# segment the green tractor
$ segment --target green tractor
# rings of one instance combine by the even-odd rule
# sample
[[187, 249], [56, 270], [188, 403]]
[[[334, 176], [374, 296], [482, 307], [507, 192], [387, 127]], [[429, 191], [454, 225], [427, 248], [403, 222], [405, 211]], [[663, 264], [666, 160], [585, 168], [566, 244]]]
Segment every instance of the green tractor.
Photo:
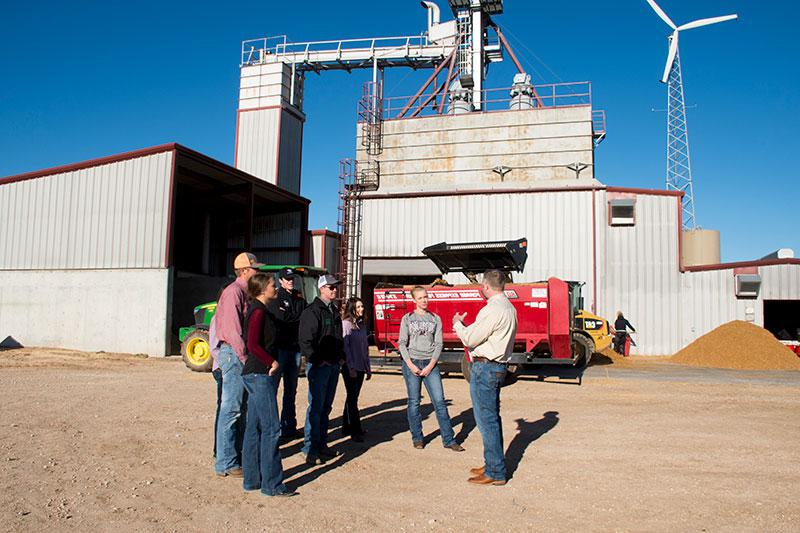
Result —
[[[199, 305], [194, 308], [195, 325], [186, 327], [181, 327], [179, 331], [179, 339], [181, 343], [181, 355], [187, 367], [194, 371], [201, 372], [210, 372], [213, 364], [209, 341], [209, 327], [216, 310], [217, 302], [212, 302]], [[317, 283], [319, 276], [328, 272], [320, 268], [308, 266], [278, 265], [266, 265], [258, 268], [261, 271], [271, 273], [275, 276], [284, 268], [292, 268], [296, 273], [296, 280], [295, 289], [300, 290], [308, 303], [312, 302], [319, 293]]]

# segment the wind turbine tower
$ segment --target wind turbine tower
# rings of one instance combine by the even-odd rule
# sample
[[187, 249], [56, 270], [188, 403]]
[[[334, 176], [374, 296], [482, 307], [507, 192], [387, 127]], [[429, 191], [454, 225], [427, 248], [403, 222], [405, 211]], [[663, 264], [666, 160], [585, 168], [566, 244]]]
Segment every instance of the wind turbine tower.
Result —
[[678, 26], [673, 22], [654, 0], [646, 0], [656, 13], [673, 31], [669, 38], [669, 52], [661, 82], [668, 84], [667, 129], [667, 155], [666, 188], [684, 192], [682, 207], [682, 221], [684, 230], [692, 230], [696, 227], [689, 143], [679, 48], [679, 32], [739, 18], [736, 14], [697, 20]]

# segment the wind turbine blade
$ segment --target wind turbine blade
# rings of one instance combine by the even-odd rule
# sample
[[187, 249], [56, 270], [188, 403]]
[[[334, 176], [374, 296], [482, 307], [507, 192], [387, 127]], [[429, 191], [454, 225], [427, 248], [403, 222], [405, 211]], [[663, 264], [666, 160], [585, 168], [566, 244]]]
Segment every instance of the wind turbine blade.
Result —
[[675, 24], [658, 5], [654, 0], [646, 0], [659, 17], [665, 22], [673, 29], [677, 29]]
[[677, 52], [678, 46], [678, 31], [676, 30], [673, 34], [670, 40], [670, 44], [668, 56], [664, 72], [661, 81], [663, 83], [667, 83], [672, 66]]
[[717, 17], [704, 19], [700, 19], [683, 25], [677, 28], [679, 30], [686, 30], [708, 25], [726, 21], [735, 19], [739, 18], [737, 14], [730, 15]]

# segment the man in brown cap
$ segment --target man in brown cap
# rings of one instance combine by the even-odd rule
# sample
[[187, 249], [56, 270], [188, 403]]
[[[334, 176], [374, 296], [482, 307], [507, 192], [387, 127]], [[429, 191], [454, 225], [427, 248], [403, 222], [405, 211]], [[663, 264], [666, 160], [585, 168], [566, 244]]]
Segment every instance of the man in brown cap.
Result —
[[216, 439], [217, 451], [215, 463], [215, 471], [218, 476], [242, 476], [241, 461], [241, 449], [244, 426], [244, 414], [242, 410], [244, 395], [244, 388], [241, 374], [246, 355], [246, 349], [242, 334], [242, 325], [246, 311], [246, 294], [247, 282], [257, 271], [258, 267], [263, 266], [252, 253], [241, 253], [234, 259], [234, 270], [237, 278], [224, 289], [218, 302], [214, 318], [216, 338], [218, 342], [218, 355], [219, 366], [222, 371], [222, 393]]

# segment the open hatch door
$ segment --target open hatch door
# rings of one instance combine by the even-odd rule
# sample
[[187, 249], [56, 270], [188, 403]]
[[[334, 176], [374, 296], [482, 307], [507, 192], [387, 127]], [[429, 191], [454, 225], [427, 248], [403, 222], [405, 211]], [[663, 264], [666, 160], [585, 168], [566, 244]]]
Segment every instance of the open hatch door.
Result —
[[472, 283], [477, 283], [475, 274], [491, 269], [495, 269], [505, 273], [510, 281], [512, 272], [522, 272], [528, 256], [527, 251], [527, 239], [523, 238], [518, 240], [508, 241], [475, 242], [469, 243], [449, 243], [443, 242], [423, 248], [422, 253], [430, 259], [443, 274], [454, 272], [462, 272]]

